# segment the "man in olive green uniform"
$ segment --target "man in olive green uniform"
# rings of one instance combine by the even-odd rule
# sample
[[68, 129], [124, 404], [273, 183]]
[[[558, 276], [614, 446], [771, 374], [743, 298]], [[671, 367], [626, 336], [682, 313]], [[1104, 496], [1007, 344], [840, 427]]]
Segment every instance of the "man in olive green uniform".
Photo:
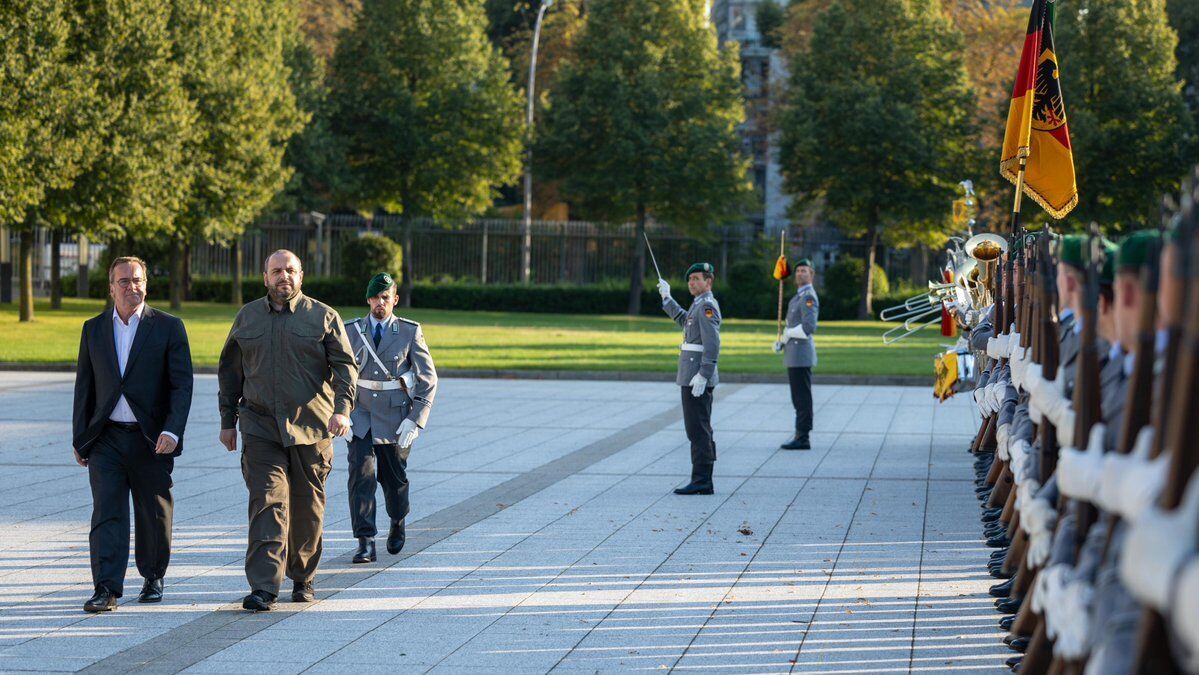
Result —
[[381, 273], [372, 278], [365, 293], [371, 311], [367, 317], [350, 321], [346, 326], [359, 373], [357, 401], [351, 416], [353, 432], [349, 440], [348, 467], [348, 492], [353, 533], [360, 544], [351, 562], [368, 563], [376, 560], [375, 536], [376, 486], [382, 483], [386, 510], [391, 522], [387, 537], [387, 551], [394, 555], [400, 552], [405, 542], [405, 519], [409, 512], [409, 485], [406, 470], [411, 447], [428, 420], [437, 387], [437, 373], [419, 323], [395, 316], [393, 312], [397, 297], [395, 280], [388, 274]]
[[712, 478], [716, 452], [711, 423], [711, 413], [714, 387], [718, 384], [719, 375], [717, 365], [720, 349], [720, 307], [712, 293], [714, 267], [709, 263], [696, 263], [687, 270], [688, 290], [694, 298], [689, 309], [685, 310], [671, 297], [669, 284], [665, 280], [659, 279], [658, 289], [663, 301], [663, 310], [684, 329], [677, 371], [676, 384], [681, 387], [683, 414], [686, 432], [691, 445], [692, 476], [689, 484], [675, 490], [675, 494], [688, 495], [696, 494], [709, 495], [714, 493]]
[[314, 599], [313, 579], [321, 556], [326, 479], [332, 467], [332, 437], [345, 434], [350, 428], [349, 417], [354, 401], [357, 370], [342, 321], [334, 309], [301, 294], [303, 274], [300, 260], [290, 251], [279, 250], [267, 258], [264, 274], [267, 296], [243, 306], [234, 321], [220, 357], [218, 371], [221, 422], [220, 441], [230, 452], [236, 449], [236, 430], [240, 426], [243, 441], [242, 472], [249, 494], [249, 530], [245, 569], [251, 592], [242, 602], [245, 610], [268, 611], [278, 596], [284, 573], [294, 581], [292, 601], [309, 602]]

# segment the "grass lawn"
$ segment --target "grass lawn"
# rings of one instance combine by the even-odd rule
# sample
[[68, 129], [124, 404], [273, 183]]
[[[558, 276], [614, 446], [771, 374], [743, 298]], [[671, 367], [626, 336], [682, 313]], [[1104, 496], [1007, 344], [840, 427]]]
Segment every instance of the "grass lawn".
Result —
[[[421, 322], [438, 367], [448, 369], [556, 370], [643, 372], [674, 372], [681, 331], [670, 319], [603, 315], [569, 315], [457, 311], [424, 309], [403, 311], [404, 316]], [[932, 357], [952, 340], [941, 337], [938, 331], [930, 328], [897, 344], [884, 347], [880, 335], [893, 325], [879, 322], [822, 321], [816, 338], [819, 356], [818, 374], [925, 375], [932, 381]], [[18, 323], [16, 305], [0, 305], [0, 362], [54, 363], [73, 362], [77, 354], [81, 323], [101, 311], [102, 301], [67, 299], [61, 311], [49, 311], [48, 301], [36, 303], [34, 323]], [[782, 358], [770, 349], [776, 333], [774, 321], [730, 319], [723, 322], [721, 368], [725, 373], [782, 374]], [[236, 309], [227, 304], [187, 303], [177, 314], [185, 320], [196, 365], [215, 365]], [[366, 315], [366, 306], [337, 308], [345, 319]]]

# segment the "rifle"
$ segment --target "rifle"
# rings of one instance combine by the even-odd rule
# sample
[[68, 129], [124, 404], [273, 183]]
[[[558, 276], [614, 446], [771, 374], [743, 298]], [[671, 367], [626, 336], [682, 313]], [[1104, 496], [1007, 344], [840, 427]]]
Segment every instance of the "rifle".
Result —
[[[1178, 366], [1174, 379], [1163, 434], [1168, 436], [1163, 447], [1171, 452], [1170, 464], [1166, 484], [1159, 502], [1161, 508], [1171, 510], [1178, 507], [1186, 485], [1199, 463], [1199, 446], [1192, 441], [1199, 432], [1199, 396], [1194, 392], [1199, 383], [1199, 263], [1199, 237], [1195, 234], [1196, 224], [1195, 200], [1199, 199], [1199, 189], [1192, 180], [1184, 184], [1181, 202], [1182, 214], [1179, 226], [1182, 233], [1181, 251], [1186, 284], [1182, 332], [1177, 360]], [[1141, 619], [1136, 661], [1138, 673], [1151, 674], [1179, 672], [1171, 654], [1164, 619], [1157, 610], [1146, 608]]]

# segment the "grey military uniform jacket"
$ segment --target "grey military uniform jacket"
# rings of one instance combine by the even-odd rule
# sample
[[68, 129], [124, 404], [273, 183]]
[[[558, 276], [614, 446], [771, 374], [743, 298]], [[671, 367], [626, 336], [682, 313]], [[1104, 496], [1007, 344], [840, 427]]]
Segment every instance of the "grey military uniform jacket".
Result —
[[1120, 436], [1122, 426], [1127, 395], [1128, 380], [1124, 372], [1124, 355], [1119, 355], [1114, 358], [1109, 358], [1103, 365], [1100, 372], [1101, 404], [1102, 417], [1106, 426], [1104, 441], [1104, 452], [1113, 452]]
[[386, 381], [399, 378], [401, 374], [411, 371], [415, 377], [411, 390], [406, 392], [402, 389], [375, 391], [359, 386], [357, 391], [356, 404], [351, 414], [352, 431], [356, 437], [363, 438], [369, 433], [374, 444], [394, 444], [398, 442], [396, 431], [404, 419], [412, 419], [419, 427], [424, 428], [437, 390], [438, 380], [434, 364], [418, 323], [393, 316], [383, 331], [379, 347], [374, 350], [388, 371], [383, 373], [367, 349], [367, 340], [371, 340], [372, 327], [368, 318], [355, 319], [346, 324], [348, 336], [358, 369], [360, 381]]
[[800, 324], [808, 337], [803, 339], [797, 338], [787, 339], [784, 345], [784, 362], [786, 367], [814, 367], [818, 363], [813, 337], [817, 329], [819, 310], [819, 299], [811, 284], [799, 288], [788, 304], [786, 319], [786, 328], [792, 328]]
[[676, 381], [677, 386], [690, 386], [691, 380], [697, 372], [706, 378], [710, 387], [716, 386], [719, 380], [717, 364], [720, 350], [720, 331], [721, 315], [719, 305], [710, 291], [695, 298], [689, 309], [685, 310], [672, 298], [664, 299], [663, 310], [683, 328], [683, 346], [680, 351]]

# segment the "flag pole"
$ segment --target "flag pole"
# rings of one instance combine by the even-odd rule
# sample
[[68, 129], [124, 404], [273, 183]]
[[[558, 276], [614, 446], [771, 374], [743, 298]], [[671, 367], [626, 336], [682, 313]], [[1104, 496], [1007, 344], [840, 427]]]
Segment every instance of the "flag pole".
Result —
[[[784, 287], [785, 280], [779, 278], [777, 324], [777, 334], [776, 341], [781, 341], [783, 333], [783, 309]], [[780, 257], [785, 256], [785, 241], [786, 231], [785, 227], [780, 230]]]

